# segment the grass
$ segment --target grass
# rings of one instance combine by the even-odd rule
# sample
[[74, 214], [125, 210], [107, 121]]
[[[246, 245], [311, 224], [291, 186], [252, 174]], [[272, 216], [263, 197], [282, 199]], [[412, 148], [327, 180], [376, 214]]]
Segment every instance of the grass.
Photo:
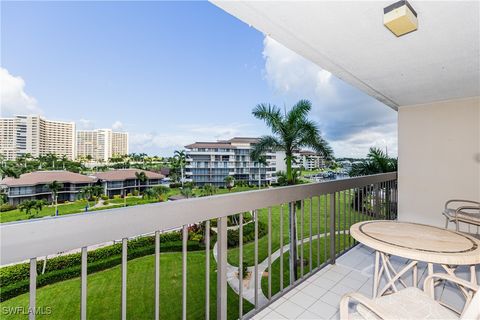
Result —
[[[297, 209], [297, 229], [298, 239], [309, 237], [310, 231], [310, 206], [312, 209], [311, 221], [312, 235], [322, 234], [329, 232], [330, 224], [329, 212], [330, 208], [330, 196], [322, 196], [320, 197], [314, 197], [312, 202], [310, 199], [304, 201], [304, 219], [303, 238], [301, 231], [301, 209]], [[336, 230], [348, 230], [350, 225], [358, 221], [370, 219], [370, 217], [359, 213], [349, 207], [348, 193], [341, 192], [338, 197], [337, 208], [341, 208], [342, 212], [346, 209], [347, 215], [337, 214], [336, 219]], [[272, 227], [271, 231], [272, 247], [272, 253], [280, 248], [280, 206], [273, 206], [271, 210]], [[244, 262], [250, 266], [254, 265], [254, 242], [243, 245], [243, 256]], [[268, 237], [266, 236], [258, 240], [258, 261], [260, 262], [267, 258], [268, 254]], [[289, 235], [288, 208], [285, 204], [283, 207], [283, 245], [289, 243]], [[239, 248], [231, 248], [228, 254], [228, 260], [230, 264], [238, 266], [239, 252]], [[268, 209], [262, 209], [258, 211], [259, 216], [259, 220], [267, 224], [268, 222]], [[319, 203], [320, 205], [320, 213], [319, 210]]]
[[[128, 266], [128, 299], [127, 306], [128, 317], [134, 319], [148, 319], [154, 316], [154, 256], [147, 256], [129, 261]], [[121, 270], [118, 266], [88, 276], [88, 317], [94, 319], [104, 319], [119, 318], [120, 314]], [[181, 317], [182, 306], [181, 253], [163, 253], [161, 257], [161, 297], [160, 310], [162, 319], [177, 319]], [[53, 313], [47, 317], [53, 319], [78, 318], [80, 307], [80, 279], [76, 278], [37, 289], [37, 307], [50, 306]], [[192, 319], [204, 318], [205, 312], [205, 256], [204, 252], [188, 252], [188, 263], [187, 318]], [[329, 231], [330, 196], [323, 196], [305, 200], [303, 214], [301, 209], [297, 209], [297, 230], [299, 238], [308, 238], [312, 228], [312, 235], [323, 234]], [[347, 214], [336, 214], [336, 230], [346, 230], [353, 223], [371, 218], [350, 209], [349, 192], [339, 192], [336, 205], [343, 213], [346, 208]], [[284, 255], [283, 275], [280, 275], [280, 260], [278, 259], [272, 263], [272, 295], [280, 290], [280, 277], [283, 276], [284, 287], [289, 285], [288, 251]], [[317, 268], [319, 255], [321, 264], [329, 258], [329, 237], [312, 241], [312, 267]], [[280, 206], [271, 207], [272, 227], [271, 231], [272, 253], [280, 247]], [[210, 257], [210, 316], [216, 318], [216, 262]], [[23, 294], [0, 304], [0, 309], [2, 313], [10, 307], [28, 307], [28, 294]], [[238, 318], [238, 296], [228, 287], [228, 319]], [[262, 261], [268, 257], [268, 235], [258, 240], [258, 262]], [[254, 242], [244, 244], [244, 262], [250, 266], [254, 265]], [[288, 244], [288, 207], [283, 205], [283, 244]], [[351, 236], [336, 236], [337, 241], [336, 248], [340, 251], [350, 246]], [[233, 265], [238, 265], [239, 248], [231, 248], [228, 252], [228, 260]], [[258, 213], [259, 220], [266, 224], [268, 223], [268, 209], [260, 209]], [[305, 243], [303, 247], [304, 259], [309, 260], [309, 243]], [[268, 282], [266, 276], [262, 281], [262, 290], [266, 295], [268, 291]], [[138, 198], [129, 198], [133, 206], [143, 201]], [[253, 307], [244, 300], [244, 314]], [[251, 190], [253, 188], [238, 188], [235, 192]], [[20, 315], [8, 317], [14, 319], [22, 319]], [[305, 275], [309, 270], [308, 264], [304, 269]], [[320, 243], [320, 253], [316, 250]], [[39, 315], [38, 319], [47, 318]], [[220, 189], [224, 193], [229, 191]]]
[[[154, 255], [128, 261], [127, 290], [127, 317], [131, 319], [151, 319], [154, 315]], [[120, 318], [121, 310], [121, 267], [117, 266], [88, 276], [88, 306], [87, 313], [89, 319], [111, 319]], [[59, 319], [80, 318], [80, 279], [76, 278], [44, 287], [37, 290], [37, 307], [48, 307], [52, 310], [50, 315], [38, 315], [36, 319]], [[162, 319], [180, 319], [182, 314], [182, 253], [163, 253], [160, 259], [161, 270], [160, 293], [160, 315]], [[190, 252], [187, 256], [187, 319], [200, 319], [205, 318], [205, 252]], [[216, 318], [216, 264], [211, 256], [210, 269], [210, 318]], [[23, 294], [0, 304], [2, 319], [7, 308], [23, 307], [28, 308], [28, 294]], [[228, 296], [228, 319], [234, 319], [238, 317], [238, 297], [229, 287]], [[251, 304], [244, 300], [244, 311], [246, 312], [252, 308]], [[7, 317], [11, 319], [24, 319], [25, 315], [16, 315]]]
[[[85, 200], [78, 200], [73, 203], [59, 204], [58, 207], [59, 215], [64, 215], [84, 212], [87, 201]], [[0, 223], [27, 220], [30, 218], [26, 214], [18, 209], [0, 213]], [[124, 206], [124, 199], [121, 198], [117, 199], [110, 199], [108, 200], [111, 205], [104, 206], [95, 208], [91, 208], [94, 204], [93, 200], [89, 202], [90, 206], [89, 211], [95, 211], [116, 208]], [[126, 202], [128, 206], [142, 205], [143, 204], [159, 202], [159, 199], [143, 199], [140, 197], [128, 197]], [[35, 214], [34, 218], [40, 218], [55, 215], [55, 209], [53, 205], [47, 205], [49, 206], [44, 206], [40, 212]], [[231, 192], [227, 189], [218, 189], [217, 194], [222, 194], [255, 190], [259, 188], [247, 187], [234, 187]], [[177, 188], [171, 189], [165, 198], [175, 195], [180, 194], [180, 189]], [[194, 189], [194, 195], [199, 196], [203, 195], [201, 189]]]

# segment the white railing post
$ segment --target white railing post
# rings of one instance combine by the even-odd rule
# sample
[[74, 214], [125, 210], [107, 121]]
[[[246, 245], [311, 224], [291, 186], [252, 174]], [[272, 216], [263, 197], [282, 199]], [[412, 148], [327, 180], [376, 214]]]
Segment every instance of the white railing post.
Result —
[[334, 193], [330, 194], [330, 218], [329, 216], [330, 222], [330, 262], [331, 264], [335, 264], [336, 258], [336, 242], [335, 244], [336, 236], [336, 225], [335, 227], [336, 221], [336, 195], [337, 194]]
[[227, 319], [227, 221], [228, 217], [222, 217], [217, 220], [217, 286], [217, 319], [223, 320]]

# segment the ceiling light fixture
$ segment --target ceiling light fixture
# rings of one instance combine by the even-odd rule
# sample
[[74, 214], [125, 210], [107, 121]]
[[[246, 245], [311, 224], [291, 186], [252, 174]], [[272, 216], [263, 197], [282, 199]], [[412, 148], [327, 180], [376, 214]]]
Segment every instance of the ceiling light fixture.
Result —
[[398, 37], [404, 35], [413, 31], [417, 30], [418, 26], [417, 14], [410, 4], [405, 0], [401, 0], [389, 6], [384, 8], [384, 25], [393, 33]]

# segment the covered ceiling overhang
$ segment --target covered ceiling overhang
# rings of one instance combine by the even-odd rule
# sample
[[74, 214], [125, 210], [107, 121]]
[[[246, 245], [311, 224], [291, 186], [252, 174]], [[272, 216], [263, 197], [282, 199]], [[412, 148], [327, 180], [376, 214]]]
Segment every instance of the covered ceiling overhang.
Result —
[[476, 96], [480, 96], [480, 1], [455, 1], [447, 2], [409, 1], [418, 14], [418, 30], [397, 38], [383, 24], [383, 8], [395, 1], [231, 1], [211, 0], [214, 4], [294, 51], [315, 63], [319, 66], [396, 110], [400, 106], [421, 104]]

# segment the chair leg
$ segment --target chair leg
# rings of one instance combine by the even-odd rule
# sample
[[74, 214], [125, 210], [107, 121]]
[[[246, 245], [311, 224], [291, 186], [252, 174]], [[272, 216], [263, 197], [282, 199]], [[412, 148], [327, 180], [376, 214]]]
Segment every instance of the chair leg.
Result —
[[446, 219], [445, 225], [445, 229], [448, 229], [448, 226], [449, 220], [446, 216], [445, 220]]
[[455, 221], [456, 225], [456, 231], [459, 232], [459, 221], [457, 221], [459, 220]]

